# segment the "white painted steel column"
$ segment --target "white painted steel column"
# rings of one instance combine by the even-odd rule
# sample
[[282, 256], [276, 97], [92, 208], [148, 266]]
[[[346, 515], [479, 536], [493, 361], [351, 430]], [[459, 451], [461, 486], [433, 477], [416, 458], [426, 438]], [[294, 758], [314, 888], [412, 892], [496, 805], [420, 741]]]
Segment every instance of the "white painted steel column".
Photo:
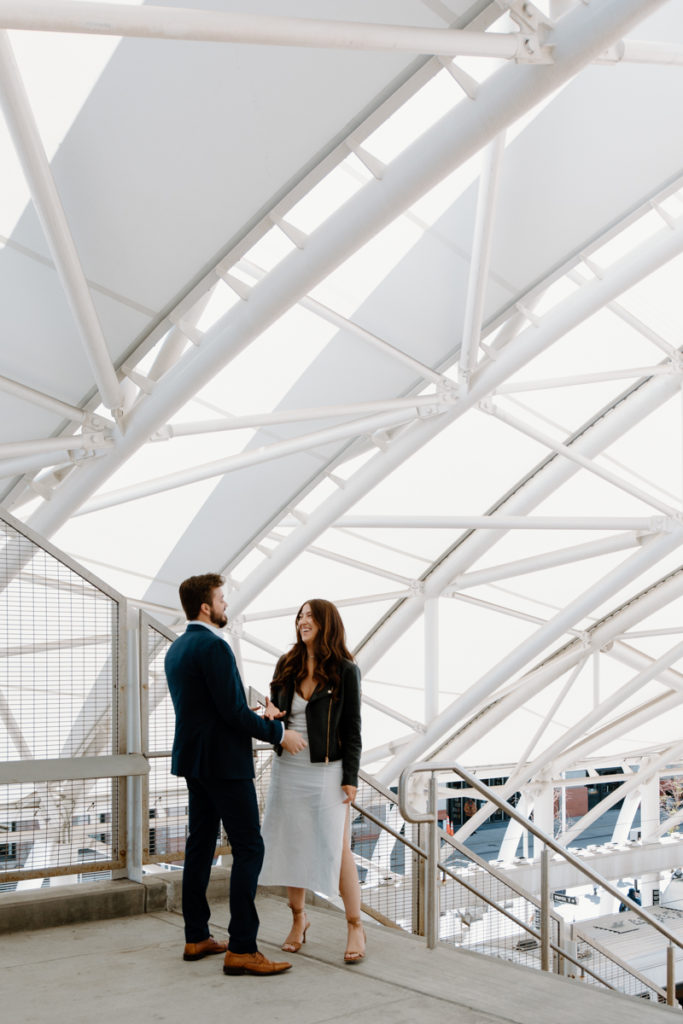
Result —
[[121, 388], [112, 363], [99, 321], [68, 225], [33, 115], [6, 32], [0, 30], [0, 102], [42, 226], [59, 275], [78, 326], [86, 355], [104, 405], [111, 410], [119, 410], [123, 403]]
[[[142, 753], [140, 654], [140, 618], [138, 610], [127, 604], [122, 609], [125, 613], [127, 634], [126, 683], [125, 690], [127, 698], [127, 722], [126, 753]], [[126, 781], [127, 819], [126, 876], [133, 881], [142, 882], [144, 806], [143, 808], [143, 776], [129, 776]]]
[[[118, 435], [115, 455], [72, 476], [32, 518], [30, 525], [49, 537], [104, 481], [193, 395], [250, 342], [325, 277], [404, 210], [528, 110], [567, 81], [598, 54], [660, 5], [665, 0], [608, 0], [574, 11], [553, 34], [555, 64], [538, 66], [506, 65], [481, 85], [474, 100], [457, 106], [386, 167], [382, 181], [372, 180], [308, 237], [305, 249], [292, 252], [261, 282], [254, 287], [248, 300], [231, 309], [206, 335], [200, 348], [181, 359], [132, 413], [124, 435]], [[413, 436], [413, 452], [434, 435], [424, 428]], [[388, 458], [385, 469], [372, 467], [379, 480], [394, 467]], [[291, 547], [280, 545], [284, 557], [298, 553], [296, 541]], [[341, 504], [333, 518], [350, 506], [355, 498]], [[258, 593], [268, 581], [254, 580]], [[273, 561], [272, 579], [280, 570]], [[397, 461], [409, 454], [407, 445]]]
[[459, 377], [464, 387], [468, 388], [472, 370], [475, 364], [479, 344], [490, 259], [491, 243], [500, 169], [505, 146], [505, 133], [501, 133], [490, 146], [487, 152], [480, 178], [473, 243], [470, 263], [462, 339], [459, 363]]
[[438, 715], [439, 695], [439, 599], [435, 598], [425, 603], [424, 626], [424, 643], [425, 687], [424, 720], [427, 725]]
[[411, 761], [419, 759], [447, 730], [452, 728], [511, 677], [533, 658], [539, 656], [553, 642], [560, 638], [568, 627], [573, 625], [633, 581], [683, 543], [683, 525], [668, 534], [646, 542], [641, 549], [605, 575], [602, 580], [577, 597], [535, 633], [505, 657], [444, 710], [436, 721], [429, 725], [424, 735], [419, 737], [403, 751], [377, 777], [383, 782], [392, 781]]
[[[448, 756], [456, 757], [491, 727], [513, 710], [578, 663], [594, 650], [598, 650], [608, 644], [623, 631], [683, 594], [683, 568], [670, 575], [616, 612], [608, 616], [587, 632], [586, 637], [573, 640], [538, 668], [530, 672], [516, 688], [514, 697], [495, 701], [495, 711], [484, 716], [475, 701], [474, 722], [459, 730], [458, 740], [447, 745]], [[448, 708], [425, 734], [426, 743], [423, 749], [427, 750], [436, 741], [429, 737], [443, 721], [445, 714], [458, 721], [466, 714], [469, 705], [468, 694], [464, 694]], [[393, 775], [394, 765], [404, 760], [406, 765], [417, 759], [409, 753], [420, 744], [414, 739], [380, 774]], [[442, 731], [449, 731], [447, 724]]]
[[[613, 830], [611, 841], [615, 843], [624, 843], [628, 840], [630, 831], [633, 826], [633, 821], [641, 801], [640, 793], [635, 792], [625, 797]], [[566, 822], [561, 831], [566, 831]]]
[[[636, 673], [633, 678], [581, 718], [552, 743], [533, 758], [531, 762], [520, 766], [501, 788], [500, 795], [507, 798], [522, 786], [528, 784], [536, 772], [546, 768], [555, 776], [578, 762], [580, 756], [570, 747], [571, 743], [586, 735], [593, 727], [654, 679], [658, 679], [662, 672], [683, 657], [683, 641]], [[480, 729], [493, 726], [509, 715], [538, 689], [534, 686], [529, 686], [530, 679], [525, 686], [522, 682], [517, 691], [505, 697], [494, 707], [495, 723], [489, 715], [480, 716]], [[463, 842], [477, 826], [485, 821], [495, 808], [486, 806], [479, 809], [476, 815], [459, 830], [458, 837]], [[462, 734], [447, 753], [449, 757], [458, 758], [472, 741], [472, 737], [465, 738], [467, 730], [463, 730]], [[586, 757], [601, 741], [601, 733], [592, 735], [590, 746], [584, 739], [580, 757]], [[683, 694], [678, 693], [676, 703], [683, 703]], [[598, 656], [599, 648], [592, 644], [594, 657]]]
[[563, 847], [567, 846], [605, 813], [608, 809], [635, 790], [640, 790], [669, 763], [676, 760], [683, 751], [683, 741], [667, 748], [661, 755], [648, 758], [634, 775], [597, 804], [562, 836], [557, 840]]

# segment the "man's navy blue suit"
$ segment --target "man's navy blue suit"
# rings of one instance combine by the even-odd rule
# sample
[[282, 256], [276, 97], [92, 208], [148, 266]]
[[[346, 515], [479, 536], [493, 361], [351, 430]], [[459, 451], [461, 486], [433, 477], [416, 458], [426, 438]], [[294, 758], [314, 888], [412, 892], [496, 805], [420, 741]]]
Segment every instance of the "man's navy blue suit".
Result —
[[190, 622], [185, 633], [174, 641], [166, 655], [165, 670], [176, 717], [171, 773], [185, 777], [188, 789], [189, 831], [185, 851], [182, 896], [186, 943], [196, 943], [208, 938], [210, 912], [206, 894], [221, 819], [231, 844], [233, 860], [230, 883], [229, 949], [236, 953], [255, 952], [259, 920], [254, 903], [263, 850], [255, 788], [251, 738], [274, 744], [282, 740], [283, 724], [263, 718], [249, 709], [231, 647], [215, 632], [199, 622]]

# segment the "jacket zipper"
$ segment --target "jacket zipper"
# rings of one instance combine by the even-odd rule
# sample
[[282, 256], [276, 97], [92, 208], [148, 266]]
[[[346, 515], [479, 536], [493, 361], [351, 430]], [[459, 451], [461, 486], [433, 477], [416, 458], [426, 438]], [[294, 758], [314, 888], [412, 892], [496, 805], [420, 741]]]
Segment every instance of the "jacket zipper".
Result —
[[332, 701], [330, 696], [330, 699], [328, 705], [327, 729], [326, 744], [326, 752], [325, 763], [329, 763], [329, 749], [330, 727], [331, 711]]

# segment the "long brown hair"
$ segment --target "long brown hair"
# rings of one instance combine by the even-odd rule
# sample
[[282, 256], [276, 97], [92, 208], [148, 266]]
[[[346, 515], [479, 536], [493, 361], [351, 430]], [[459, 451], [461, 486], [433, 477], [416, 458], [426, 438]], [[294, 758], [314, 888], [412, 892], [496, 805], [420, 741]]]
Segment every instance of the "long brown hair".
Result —
[[278, 662], [273, 680], [273, 685], [283, 685], [287, 677], [293, 677], [297, 691], [308, 673], [307, 660], [308, 649], [299, 634], [298, 623], [304, 607], [308, 603], [313, 618], [319, 629], [314, 642], [315, 667], [313, 677], [316, 683], [316, 689], [323, 687], [331, 687], [336, 698], [341, 678], [341, 663], [345, 659], [353, 662], [353, 657], [346, 645], [345, 629], [339, 611], [333, 603], [323, 599], [313, 599], [303, 602], [297, 613], [295, 621], [296, 641], [288, 653], [282, 656]]

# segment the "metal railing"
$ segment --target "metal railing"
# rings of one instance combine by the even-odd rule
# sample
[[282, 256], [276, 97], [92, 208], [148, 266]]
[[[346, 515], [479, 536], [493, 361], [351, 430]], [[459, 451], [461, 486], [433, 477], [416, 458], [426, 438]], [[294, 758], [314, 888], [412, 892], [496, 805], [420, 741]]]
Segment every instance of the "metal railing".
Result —
[[[613, 989], [675, 1005], [675, 946], [683, 950], [683, 942], [651, 914], [620, 892], [618, 888], [540, 829], [513, 806], [500, 798], [492, 789], [460, 765], [424, 762], [413, 765], [402, 773], [399, 784], [399, 806], [404, 819], [426, 828], [425, 871], [425, 934], [428, 946], [434, 947], [440, 939], [442, 910], [440, 877], [449, 876], [455, 884], [468, 890], [474, 897], [496, 914], [503, 914], [521, 932], [538, 944], [537, 965], [543, 970], [578, 976]], [[453, 837], [439, 827], [438, 806], [438, 774], [455, 774], [521, 825], [542, 844], [540, 859], [541, 888], [540, 899], [526, 892], [522, 898], [537, 909], [533, 923], [525, 920], [511, 908], [501, 904], [499, 891], [494, 897], [482, 891], [481, 887], [449, 867], [441, 849], [444, 845], [466, 855], [469, 860], [478, 864], [483, 874], [522, 893], [499, 870], [477, 858]], [[666, 942], [666, 990], [662, 989], [641, 973], [575, 927], [569, 941], [563, 933], [560, 917], [552, 911], [549, 879], [550, 851], [570, 864], [591, 883], [601, 887], [663, 937]], [[410, 794], [412, 780], [419, 774], [429, 774], [425, 811], [412, 806]], [[585, 952], [588, 948], [594, 964], [601, 962], [604, 970], [599, 971], [587, 966]], [[499, 946], [495, 955], [503, 955], [511, 949]], [[514, 946], [518, 950], [526, 944], [518, 939]], [[567, 970], [566, 964], [573, 965], [574, 970]]]
[[131, 784], [149, 770], [145, 759], [128, 745], [129, 707], [125, 697], [127, 650], [126, 638], [127, 602], [122, 596], [3, 510], [0, 516], [0, 886], [38, 887], [44, 877], [71, 875], [90, 878], [125, 871], [128, 842], [126, 807]]
[[[0, 591], [6, 635], [0, 643], [5, 685], [0, 690], [0, 809], [0, 883], [11, 885], [68, 873], [88, 878], [111, 871], [140, 879], [145, 864], [182, 860], [187, 832], [187, 799], [184, 781], [169, 775], [174, 716], [163, 668], [164, 655], [176, 635], [14, 520], [3, 516], [4, 550], [0, 543]], [[380, 921], [426, 936], [430, 947], [439, 941], [565, 974], [674, 1005], [674, 948], [683, 944], [659, 922], [458, 765], [418, 764], [403, 773], [398, 794], [362, 772], [351, 821], [351, 843], [362, 886], [363, 910]], [[551, 910], [548, 877], [550, 849], [627, 906], [668, 941], [666, 992], [575, 926], [568, 936], [563, 919]], [[534, 896], [438, 826], [438, 774], [455, 773], [543, 843], [541, 896]], [[427, 809], [420, 812], [408, 804], [409, 780], [429, 772]], [[256, 784], [262, 808], [270, 776], [271, 750], [256, 749]], [[47, 699], [39, 719], [28, 697], [42, 685]], [[226, 836], [217, 836], [217, 855], [228, 851]], [[29, 603], [42, 614], [22, 616], [21, 609]], [[47, 685], [58, 680], [54, 695]]]

